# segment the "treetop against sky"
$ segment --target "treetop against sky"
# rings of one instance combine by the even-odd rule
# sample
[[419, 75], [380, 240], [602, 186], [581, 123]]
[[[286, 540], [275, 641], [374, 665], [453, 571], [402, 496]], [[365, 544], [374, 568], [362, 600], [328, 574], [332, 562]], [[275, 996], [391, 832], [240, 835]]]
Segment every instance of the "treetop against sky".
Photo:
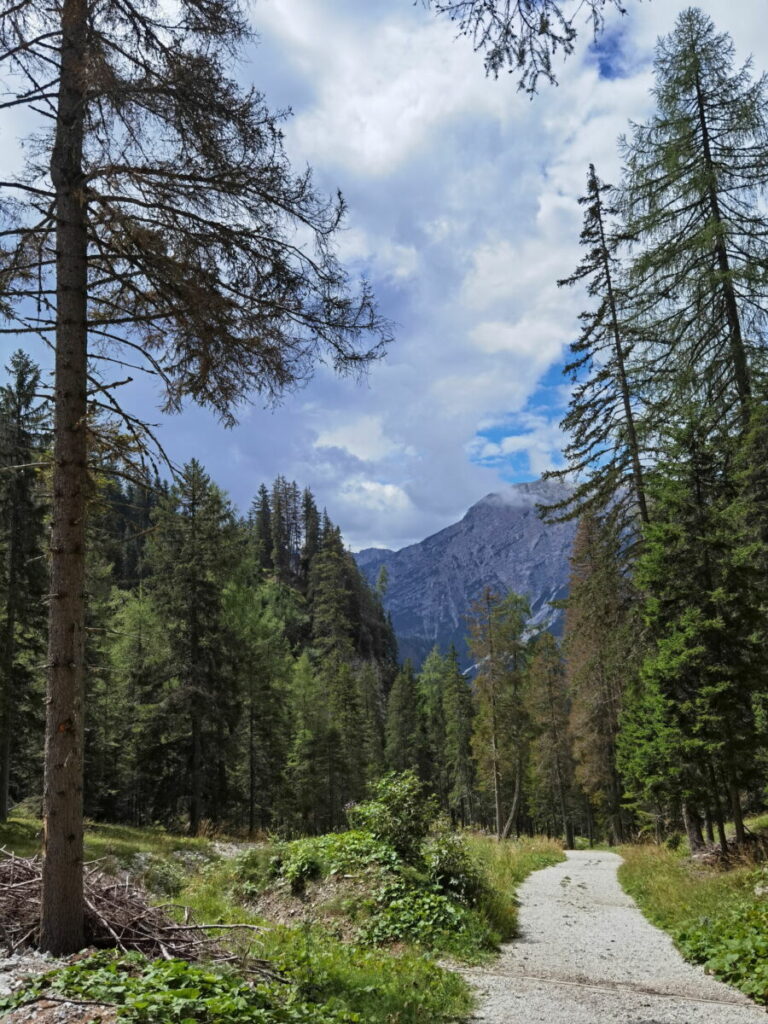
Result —
[[[456, 27], [414, 4], [343, 0], [260, 0], [251, 12], [259, 40], [235, 73], [264, 92], [270, 108], [293, 109], [284, 126], [286, 148], [296, 169], [311, 164], [321, 190], [341, 188], [350, 207], [339, 255], [350, 270], [370, 277], [382, 312], [395, 322], [396, 342], [362, 385], [321, 370], [314, 381], [275, 410], [245, 409], [239, 427], [227, 432], [206, 412], [189, 406], [180, 417], [160, 417], [149, 377], [124, 388], [123, 404], [161, 426], [162, 440], [178, 463], [197, 455], [244, 509], [259, 484], [280, 472], [310, 485], [355, 548], [376, 544], [397, 547], [442, 528], [502, 481], [529, 479], [557, 463], [562, 440], [558, 426], [568, 397], [560, 368], [584, 301], [578, 289], [557, 292], [556, 282], [576, 265], [581, 215], [577, 202], [590, 161], [609, 182], [621, 171], [615, 140], [630, 120], [644, 120], [653, 108], [649, 91], [654, 42], [673, 27], [683, 0], [630, 4], [625, 18], [608, 8], [604, 35], [596, 46], [585, 29], [572, 59], [557, 70], [561, 87], [544, 86], [533, 101], [516, 90], [515, 76], [488, 79], [468, 40], [455, 40]], [[699, 6], [734, 38], [739, 62], [754, 53], [757, 71], [768, 66], [761, 0], [704, 0]], [[30, 127], [12, 110], [0, 119], [0, 178], [20, 168], [18, 140]], [[3, 363], [19, 342], [6, 336], [2, 341]], [[31, 352], [47, 366], [51, 361], [39, 347]]]

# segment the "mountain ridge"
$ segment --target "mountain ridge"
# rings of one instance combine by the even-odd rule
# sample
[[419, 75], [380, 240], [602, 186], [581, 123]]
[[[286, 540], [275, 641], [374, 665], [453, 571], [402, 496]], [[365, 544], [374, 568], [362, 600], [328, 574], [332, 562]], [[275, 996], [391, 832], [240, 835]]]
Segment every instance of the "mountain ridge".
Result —
[[533, 624], [549, 622], [556, 633], [562, 631], [562, 613], [550, 605], [566, 596], [570, 554], [576, 523], [545, 524], [536, 513], [537, 503], [555, 504], [570, 494], [569, 487], [558, 482], [541, 480], [517, 484], [489, 493], [469, 508], [461, 519], [419, 542], [395, 551], [384, 548], [367, 548], [355, 554], [359, 567], [372, 584], [384, 565], [389, 577], [383, 604], [392, 617], [402, 657], [410, 657], [418, 666], [435, 644], [445, 651], [453, 643], [463, 664], [468, 664], [465, 616], [486, 585], [503, 594], [513, 589], [530, 599]]

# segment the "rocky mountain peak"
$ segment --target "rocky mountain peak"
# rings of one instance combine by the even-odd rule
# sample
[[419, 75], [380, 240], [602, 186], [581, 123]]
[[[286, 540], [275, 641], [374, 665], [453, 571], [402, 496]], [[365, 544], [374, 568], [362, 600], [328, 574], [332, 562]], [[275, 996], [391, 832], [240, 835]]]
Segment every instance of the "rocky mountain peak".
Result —
[[454, 643], [464, 664], [468, 663], [465, 616], [486, 585], [502, 593], [512, 590], [529, 597], [534, 623], [549, 621], [556, 632], [561, 628], [562, 613], [552, 609], [550, 603], [566, 595], [570, 551], [575, 531], [575, 523], [548, 525], [537, 515], [536, 504], [556, 502], [567, 496], [568, 489], [558, 482], [542, 480], [511, 485], [486, 496], [471, 507], [460, 521], [420, 542], [397, 551], [367, 549], [356, 556], [359, 565], [371, 582], [375, 582], [382, 565], [388, 566], [389, 582], [385, 603], [395, 626], [402, 657], [411, 657], [418, 665], [435, 644], [444, 650]]

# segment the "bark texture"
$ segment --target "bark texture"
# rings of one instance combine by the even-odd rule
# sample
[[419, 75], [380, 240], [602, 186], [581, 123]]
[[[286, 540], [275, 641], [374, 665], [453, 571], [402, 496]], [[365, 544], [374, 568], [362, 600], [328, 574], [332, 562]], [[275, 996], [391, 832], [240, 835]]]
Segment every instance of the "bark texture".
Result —
[[87, 218], [83, 169], [83, 141], [86, 94], [85, 65], [89, 0], [63, 0], [61, 74], [55, 142], [51, 160], [51, 175], [56, 194], [56, 256], [57, 290], [55, 392], [54, 496], [51, 547], [51, 583], [49, 633], [49, 668], [46, 719], [41, 947], [55, 954], [69, 954], [83, 947], [83, 710], [85, 595], [85, 523], [87, 507]]

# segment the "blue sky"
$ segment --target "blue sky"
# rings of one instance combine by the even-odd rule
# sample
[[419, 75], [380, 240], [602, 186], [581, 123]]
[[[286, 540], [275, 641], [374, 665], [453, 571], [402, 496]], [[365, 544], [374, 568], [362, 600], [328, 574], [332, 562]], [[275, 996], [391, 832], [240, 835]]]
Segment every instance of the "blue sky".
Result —
[[[350, 212], [338, 246], [350, 271], [369, 275], [383, 313], [396, 323], [396, 342], [361, 386], [319, 368], [314, 381], [275, 410], [245, 408], [238, 427], [225, 431], [209, 413], [189, 406], [180, 416], [161, 417], [150, 387], [134, 385], [129, 401], [134, 410], [159, 423], [162, 440], [177, 463], [197, 456], [244, 510], [260, 484], [280, 473], [312, 487], [353, 548], [375, 545], [397, 547], [425, 537], [460, 517], [470, 504], [504, 483], [533, 478], [556, 463], [562, 439], [558, 427], [568, 395], [559, 371], [584, 298], [578, 291], [555, 287], [578, 261], [579, 207], [589, 161], [610, 181], [620, 173], [615, 141], [630, 119], [642, 120], [650, 114], [651, 61], [655, 37], [671, 30], [677, 13], [687, 5], [676, 0], [627, 0], [627, 17], [609, 12], [605, 35], [596, 47], [584, 31], [575, 56], [561, 69], [559, 88], [545, 87], [533, 101], [516, 92], [514, 76], [486, 79], [480, 58], [452, 26], [407, 0], [256, 0], [251, 15], [261, 40], [238, 69], [239, 77], [264, 92], [272, 108], [293, 108], [285, 127], [286, 148], [296, 168], [312, 165], [319, 187], [343, 190]], [[734, 37], [740, 59], [754, 52], [758, 71], [768, 67], [764, 0], [706, 0], [699, 5]], [[0, 172], [7, 173], [16, 161], [16, 146], [0, 148]], [[8, 117], [0, 126], [3, 139], [21, 136], [24, 126]]]

